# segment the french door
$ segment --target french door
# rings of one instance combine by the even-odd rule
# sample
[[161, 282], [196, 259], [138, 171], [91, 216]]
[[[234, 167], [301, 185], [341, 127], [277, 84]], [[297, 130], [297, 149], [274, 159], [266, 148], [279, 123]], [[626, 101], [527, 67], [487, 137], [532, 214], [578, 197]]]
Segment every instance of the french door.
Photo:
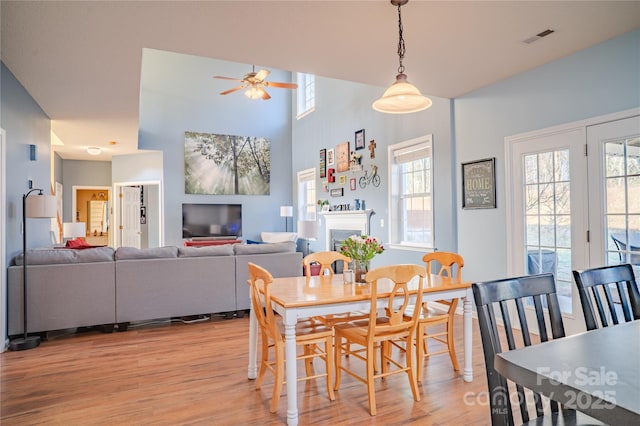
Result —
[[[640, 271], [640, 116], [637, 110], [522, 135], [506, 138], [508, 204], [508, 263], [510, 276], [550, 272], [554, 274], [566, 332], [572, 334], [585, 330], [581, 306], [571, 271], [610, 264], [627, 263], [635, 264], [636, 274]], [[527, 309], [530, 324], [535, 324], [533, 309]]]

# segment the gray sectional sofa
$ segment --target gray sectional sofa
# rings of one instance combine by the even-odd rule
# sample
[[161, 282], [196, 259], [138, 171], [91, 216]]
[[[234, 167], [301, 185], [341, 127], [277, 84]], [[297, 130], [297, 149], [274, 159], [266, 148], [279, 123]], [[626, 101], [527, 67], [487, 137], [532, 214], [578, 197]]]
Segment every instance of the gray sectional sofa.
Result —
[[[302, 275], [301, 253], [295, 251], [295, 242], [268, 244], [241, 244], [200, 247], [164, 247], [147, 249], [99, 247], [81, 250], [57, 249], [30, 249], [27, 254], [28, 265], [28, 332], [35, 333], [63, 329], [101, 325], [127, 324], [137, 321], [204, 314], [242, 312], [250, 307], [247, 266], [247, 262], [254, 262], [268, 269], [275, 277]], [[23, 261], [19, 254], [8, 268], [8, 334], [12, 336], [23, 333], [22, 315]]]

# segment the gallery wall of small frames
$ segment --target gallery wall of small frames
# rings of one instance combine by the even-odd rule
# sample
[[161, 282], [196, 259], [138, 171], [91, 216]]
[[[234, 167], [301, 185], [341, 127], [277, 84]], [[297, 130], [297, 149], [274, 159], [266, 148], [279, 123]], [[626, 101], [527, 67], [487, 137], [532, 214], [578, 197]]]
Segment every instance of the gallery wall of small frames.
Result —
[[376, 144], [374, 138], [366, 142], [365, 129], [355, 131], [353, 143], [348, 140], [338, 144], [334, 147], [324, 148], [319, 151], [319, 176], [321, 180], [320, 194], [325, 194], [331, 199], [327, 200], [319, 200], [317, 204], [325, 211], [364, 210], [365, 206], [364, 200], [355, 199], [355, 204], [341, 202], [339, 198], [348, 195], [357, 195], [357, 191], [371, 185], [376, 188], [380, 186], [381, 179], [377, 172], [379, 167], [375, 164], [375, 154]]

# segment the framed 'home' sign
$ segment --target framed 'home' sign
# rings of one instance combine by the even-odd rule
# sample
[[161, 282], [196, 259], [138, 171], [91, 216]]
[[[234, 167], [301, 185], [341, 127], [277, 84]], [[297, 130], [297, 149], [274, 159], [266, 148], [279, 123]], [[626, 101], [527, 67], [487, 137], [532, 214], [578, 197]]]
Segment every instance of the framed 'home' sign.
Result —
[[496, 189], [495, 166], [495, 157], [471, 162], [462, 163], [462, 205], [463, 209], [473, 209], [496, 208]]

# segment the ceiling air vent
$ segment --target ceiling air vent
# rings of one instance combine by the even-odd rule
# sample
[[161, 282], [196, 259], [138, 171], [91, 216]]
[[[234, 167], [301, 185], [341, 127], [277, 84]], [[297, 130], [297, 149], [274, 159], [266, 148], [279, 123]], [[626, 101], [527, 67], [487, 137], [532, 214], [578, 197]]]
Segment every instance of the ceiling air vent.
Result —
[[523, 43], [530, 44], [536, 41], [553, 33], [555, 31], [551, 29], [547, 29], [535, 35], [524, 40], [523, 39]]

